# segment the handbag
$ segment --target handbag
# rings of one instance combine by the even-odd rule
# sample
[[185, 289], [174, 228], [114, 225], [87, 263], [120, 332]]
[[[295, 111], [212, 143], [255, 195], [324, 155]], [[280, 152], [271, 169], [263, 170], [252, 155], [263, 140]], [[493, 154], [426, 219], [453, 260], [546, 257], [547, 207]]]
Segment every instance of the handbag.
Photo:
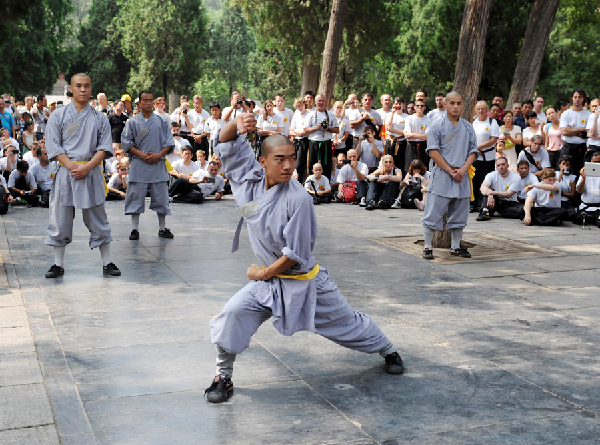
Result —
[[422, 188], [421, 184], [416, 184], [412, 183], [405, 187], [400, 199], [401, 204], [401, 208], [412, 208], [412, 209], [416, 208], [414, 201], [415, 198], [422, 199], [422, 194], [421, 190]]
[[357, 181], [350, 181], [342, 184], [342, 197], [344, 203], [351, 203], [357, 201]]

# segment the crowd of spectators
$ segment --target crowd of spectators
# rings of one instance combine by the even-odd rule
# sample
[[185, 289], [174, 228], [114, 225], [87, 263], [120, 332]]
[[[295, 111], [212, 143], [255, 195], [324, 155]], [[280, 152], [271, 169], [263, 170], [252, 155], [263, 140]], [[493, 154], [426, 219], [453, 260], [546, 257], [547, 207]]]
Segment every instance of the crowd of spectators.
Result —
[[[260, 158], [262, 140], [271, 135], [279, 133], [293, 140], [297, 155], [295, 176], [312, 196], [315, 204], [337, 202], [356, 204], [368, 210], [411, 208], [423, 211], [431, 167], [427, 149], [428, 127], [437, 119], [445, 118], [444, 94], [434, 95], [435, 108], [429, 110], [427, 93], [420, 89], [407, 104], [403, 98], [383, 94], [379, 99], [382, 108], [374, 109], [372, 94], [350, 94], [346, 100], [327, 103], [325, 97], [309, 91], [293, 101], [293, 110], [286, 107], [286, 98], [281, 94], [257, 104], [234, 91], [225, 109], [217, 102], [210, 102], [205, 110], [202, 96], [181, 96], [179, 106], [169, 115], [164, 96], [154, 99], [155, 113], [170, 122], [175, 145], [166, 162], [172, 178], [169, 192], [172, 202], [197, 203], [212, 195], [216, 201], [231, 190], [214, 149], [218, 130], [241, 113], [253, 113], [257, 119], [257, 131], [246, 138]], [[600, 177], [586, 174], [585, 162], [600, 163], [599, 99], [589, 100], [584, 91], [576, 89], [570, 99], [547, 107], [541, 95], [506, 108], [501, 94], [489, 101], [477, 101], [472, 123], [477, 139], [479, 154], [474, 163], [472, 212], [479, 212], [477, 221], [486, 221], [495, 216], [520, 219], [526, 224], [559, 224], [565, 220], [600, 225]], [[51, 112], [65, 104], [59, 102], [48, 104], [45, 96], [29, 97], [17, 103], [8, 95], [3, 95], [0, 105], [3, 198], [0, 213], [6, 213], [10, 204], [48, 205], [48, 194], [58, 165], [48, 160], [45, 148], [45, 124]], [[121, 149], [121, 134], [128, 119], [140, 112], [136, 103], [128, 93], [115, 101], [109, 101], [103, 92], [90, 99], [90, 106], [107, 115], [111, 128], [114, 157], [103, 162], [109, 200], [122, 200], [126, 196], [128, 179], [128, 159]]]

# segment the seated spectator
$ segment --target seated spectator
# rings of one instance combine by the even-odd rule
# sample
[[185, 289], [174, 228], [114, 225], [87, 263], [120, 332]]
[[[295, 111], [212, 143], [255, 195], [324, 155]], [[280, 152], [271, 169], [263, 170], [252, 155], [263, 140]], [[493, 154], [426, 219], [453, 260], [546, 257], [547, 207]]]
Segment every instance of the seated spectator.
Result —
[[[581, 224], [585, 216], [586, 222], [595, 223], [600, 229], [600, 177], [596, 177], [586, 176], [585, 167], [580, 170], [580, 175], [576, 188], [577, 192], [581, 194], [581, 204], [577, 213], [575, 220], [576, 223]], [[591, 162], [600, 163], [600, 151], [595, 151], [592, 155]]]
[[366, 125], [363, 131], [363, 136], [361, 142], [356, 149], [358, 155], [361, 162], [367, 165], [369, 172], [374, 172], [378, 167], [380, 159], [383, 153], [383, 141], [375, 139], [375, 131], [373, 127]]
[[210, 160], [209, 162], [206, 158], [206, 153], [202, 150], [197, 150], [196, 155], [197, 159], [196, 164], [197, 164], [199, 169], [206, 170], [207, 170]]
[[16, 170], [13, 170], [9, 176], [8, 185], [10, 192], [14, 198], [20, 198], [28, 204], [28, 206], [39, 206], [39, 201], [37, 195], [36, 197], [37, 184], [33, 175], [29, 170], [29, 164], [25, 161], [19, 160], [17, 163]]
[[481, 186], [481, 192], [483, 196], [483, 200], [481, 205], [482, 209], [476, 221], [487, 221], [497, 210], [499, 215], [505, 218], [521, 219], [524, 206], [518, 202], [517, 198], [520, 176], [516, 173], [509, 170], [507, 158], [503, 157], [496, 158], [496, 169], [492, 172], [487, 174]]
[[0, 159], [0, 167], [2, 174], [6, 181], [8, 181], [9, 176], [16, 167], [19, 155], [19, 151], [17, 147], [11, 144], [10, 139], [4, 139], [4, 150], [5, 156]]
[[118, 144], [113, 143], [113, 152], [114, 156], [104, 161], [105, 175], [109, 180], [116, 171], [117, 164], [123, 160], [129, 161], [128, 158]]
[[550, 168], [550, 162], [548, 152], [542, 148], [542, 139], [541, 135], [537, 134], [532, 136], [530, 146], [521, 151], [518, 157], [518, 161], [525, 160], [529, 161], [530, 168], [528, 170], [540, 179], [542, 173], [545, 169]]
[[558, 163], [560, 170], [556, 172], [556, 180], [561, 189], [561, 207], [565, 209], [567, 212], [565, 219], [571, 221], [575, 216], [577, 212], [572, 202], [576, 195], [576, 185], [577, 177], [571, 170], [571, 160], [570, 156], [566, 155], [560, 158]]
[[0, 175], [0, 182], [2, 189], [0, 195], [0, 215], [3, 215], [7, 213], [10, 207], [10, 204], [14, 202], [14, 199], [10, 193], [8, 189], [6, 181], [4, 177]]
[[391, 207], [395, 209], [402, 208], [416, 208], [424, 212], [427, 189], [430, 175], [424, 163], [419, 159], [415, 159], [409, 164], [409, 169], [405, 177], [400, 184], [401, 189], [400, 194]]
[[171, 164], [172, 170], [168, 173], [178, 179], [184, 178], [186, 181], [199, 169], [198, 165], [194, 162], [192, 162], [192, 151], [190, 145], [182, 146], [182, 151], [181, 153], [182, 159], [176, 161]]
[[116, 171], [112, 176], [109, 181], [107, 185], [109, 191], [106, 197], [106, 200], [124, 200], [126, 196], [126, 192], [128, 183], [128, 171], [129, 165], [125, 159], [117, 164]]
[[183, 147], [189, 146], [191, 151], [191, 146], [189, 141], [181, 135], [180, 130], [180, 122], [171, 122], [171, 131], [175, 144], [171, 153], [167, 155], [167, 160], [172, 166], [174, 162], [182, 159], [182, 151]]
[[542, 171], [541, 178], [542, 182], [530, 185], [526, 187], [527, 197], [524, 207], [525, 216], [523, 221], [526, 226], [533, 225], [539, 225], [543, 226], [552, 225], [560, 225], [566, 214], [566, 210], [561, 207], [561, 193], [559, 185], [555, 183], [556, 179], [554, 170], [549, 168]]
[[392, 155], [384, 155], [381, 161], [381, 166], [372, 173], [367, 176], [369, 182], [366, 200], [367, 202], [366, 210], [383, 209], [390, 209], [396, 196], [398, 196], [400, 186], [399, 185], [402, 180], [402, 173], [400, 169], [394, 167], [394, 160]]
[[33, 143], [37, 141], [34, 130], [34, 121], [30, 120], [26, 122], [25, 121], [23, 127], [23, 131], [21, 137], [23, 148], [23, 153], [25, 154], [33, 149], [32, 147]]
[[52, 188], [57, 169], [57, 161], [49, 162], [48, 156], [46, 148], [39, 147], [37, 150], [37, 156], [38, 162], [30, 168], [30, 172], [32, 173], [37, 184], [37, 195], [40, 196], [40, 205], [45, 208], [49, 208], [49, 199], [51, 188]]
[[175, 181], [169, 191], [174, 202], [187, 203], [200, 203], [214, 192], [215, 194], [215, 200], [220, 200], [223, 196], [225, 184], [224, 178], [218, 175], [219, 166], [217, 162], [211, 161], [206, 170], [198, 169], [188, 181]]
[[524, 189], [531, 185], [539, 182], [539, 180], [536, 176], [529, 172], [529, 168], [530, 164], [527, 160], [522, 160], [518, 162], [517, 168], [517, 172], [519, 175], [519, 179], [517, 195], [517, 199], [519, 203], [524, 203], [527, 197], [527, 193]]
[[17, 140], [13, 139], [10, 135], [9, 130], [3, 127], [0, 130], [0, 141], [2, 141], [2, 145], [1, 148], [5, 148], [8, 144], [13, 145], [13, 147], [19, 149], [20, 145]]
[[26, 152], [23, 156], [23, 160], [25, 160], [30, 166], [31, 167], [39, 162], [37, 153], [39, 148], [41, 148], [41, 146], [38, 142], [34, 142], [32, 145], [30, 150]]
[[228, 194], [231, 193], [231, 187], [229, 183], [228, 178], [225, 177], [224, 169], [220, 157], [213, 153], [211, 157], [211, 162], [216, 162], [219, 168], [217, 174], [223, 178], [225, 183], [224, 190], [224, 194]]
[[313, 174], [307, 177], [304, 186], [308, 193], [313, 196], [313, 203], [316, 205], [322, 203], [320, 202], [330, 203], [333, 197], [328, 177], [323, 175], [323, 166], [319, 163], [315, 163], [312, 168]]
[[338, 176], [342, 168], [346, 162], [346, 155], [343, 153], [339, 153], [336, 159], [336, 163], [330, 179], [330, 185], [332, 193], [336, 193], [339, 185]]
[[[368, 168], [366, 164], [358, 161], [358, 155], [355, 149], [350, 149], [347, 153], [347, 159], [351, 162], [343, 166], [338, 175], [337, 181], [339, 185], [336, 202], [345, 202], [360, 203], [361, 206], [366, 207], [366, 197], [368, 186], [367, 180]], [[353, 196], [349, 196], [352, 191], [349, 192], [348, 196], [344, 196], [344, 187], [354, 188]]]

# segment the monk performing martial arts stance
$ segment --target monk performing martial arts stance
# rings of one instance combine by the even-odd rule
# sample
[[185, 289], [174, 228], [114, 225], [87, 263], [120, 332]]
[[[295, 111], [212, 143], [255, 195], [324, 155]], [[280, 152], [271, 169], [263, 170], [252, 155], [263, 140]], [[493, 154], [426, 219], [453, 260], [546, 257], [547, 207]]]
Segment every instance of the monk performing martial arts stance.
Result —
[[[405, 370], [397, 349], [370, 317], [352, 309], [324, 268], [320, 268], [312, 254], [317, 234], [317, 225], [312, 198], [292, 176], [296, 161], [294, 145], [286, 137], [277, 134], [268, 137], [263, 141], [260, 163], [256, 161], [253, 150], [245, 140], [244, 134], [255, 130], [256, 120], [252, 114], [246, 113], [225, 125], [219, 132], [219, 143], [215, 151], [222, 161], [241, 215], [247, 224], [251, 246], [260, 264], [252, 264], [246, 272], [250, 282], [230, 299], [219, 315], [210, 321], [211, 341], [217, 345], [217, 374], [206, 393], [208, 401], [224, 402], [233, 386], [231, 378], [236, 355], [248, 348], [252, 336], [263, 322], [273, 316], [273, 326], [283, 335], [290, 336], [299, 330], [312, 331], [348, 348], [368, 353], [379, 353], [385, 360], [385, 370], [392, 374], [401, 374]], [[234, 251], [237, 247], [242, 220], [239, 222], [234, 243]]]
[[461, 247], [462, 235], [468, 219], [471, 190], [468, 171], [478, 152], [476, 135], [472, 125], [460, 117], [464, 105], [460, 94], [452, 90], [446, 97], [446, 115], [439, 118], [428, 128], [427, 143], [427, 152], [435, 165], [431, 171], [422, 223], [424, 227], [424, 244], [423, 259], [433, 259], [432, 243], [435, 231], [443, 231], [443, 217], [447, 212], [447, 220], [446, 227], [451, 233], [451, 255], [468, 258], [472, 257], [467, 249]]
[[93, 109], [88, 103], [92, 88], [90, 76], [80, 73], [74, 75], [70, 81], [74, 100], [66, 106], [58, 109], [51, 114], [46, 125], [46, 147], [49, 160], [57, 160], [59, 165], [50, 194], [49, 207], [49, 224], [45, 244], [54, 246], [55, 263], [46, 274], [46, 278], [55, 278], [64, 274], [63, 262], [66, 245], [72, 241], [73, 223], [76, 208], [82, 210], [83, 220], [90, 233], [89, 245], [91, 249], [99, 247], [103, 263], [103, 273], [107, 275], [118, 276], [122, 273], [110, 259], [111, 231], [104, 206], [106, 191], [103, 175], [100, 165], [107, 154], [112, 155], [112, 142], [110, 125], [106, 116], [100, 112]]

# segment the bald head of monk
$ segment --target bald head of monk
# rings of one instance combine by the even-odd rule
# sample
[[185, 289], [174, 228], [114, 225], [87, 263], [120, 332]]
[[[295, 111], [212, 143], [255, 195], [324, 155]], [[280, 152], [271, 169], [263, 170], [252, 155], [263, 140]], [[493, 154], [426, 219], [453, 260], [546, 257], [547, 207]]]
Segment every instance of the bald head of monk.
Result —
[[445, 96], [446, 111], [448, 118], [452, 121], [457, 121], [462, 113], [464, 106], [463, 100], [461, 94], [456, 91], [451, 91]]
[[261, 156], [259, 161], [265, 172], [267, 189], [279, 183], [285, 182], [289, 182], [292, 178], [296, 163], [296, 158], [295, 147], [288, 138], [280, 134], [274, 134], [265, 138], [262, 144], [261, 151]]
[[91, 78], [87, 74], [81, 73], [77, 73], [71, 77], [71, 83], [70, 87], [73, 95], [73, 101], [78, 110], [80, 110], [88, 104], [88, 101], [91, 95], [92, 88], [91, 83]]

